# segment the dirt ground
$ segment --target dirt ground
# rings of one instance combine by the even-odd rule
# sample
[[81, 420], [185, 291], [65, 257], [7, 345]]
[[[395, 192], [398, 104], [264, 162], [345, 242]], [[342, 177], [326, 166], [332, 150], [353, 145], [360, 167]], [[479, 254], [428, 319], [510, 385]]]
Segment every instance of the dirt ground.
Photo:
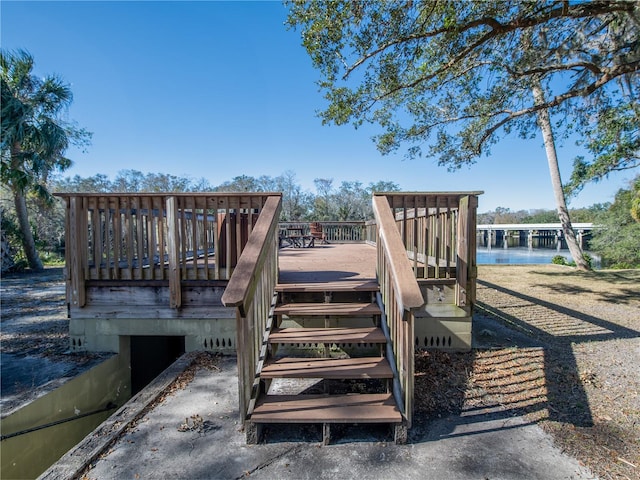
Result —
[[[553, 435], [558, 446], [582, 462], [602, 479], [640, 479], [640, 270], [583, 272], [567, 267], [552, 265], [500, 266], [479, 266], [476, 314], [474, 318], [474, 349], [468, 353], [421, 352], [416, 355], [415, 428], [427, 428], [431, 419], [471, 409], [479, 412], [498, 409], [505, 415], [526, 415], [530, 423], [537, 423]], [[39, 358], [56, 365], [72, 366], [85, 364], [92, 357], [68, 354], [68, 326], [61, 269], [51, 269], [42, 274], [16, 274], [3, 277], [0, 286], [2, 317], [0, 340], [2, 353], [24, 358]], [[6, 394], [3, 381], [2, 396]]]
[[471, 353], [422, 352], [416, 358], [416, 409], [424, 409], [426, 416], [477, 408], [497, 407], [515, 415], [525, 414], [529, 421], [537, 423], [553, 435], [558, 446], [583, 463], [602, 479], [640, 479], [640, 293], [640, 270], [583, 272], [567, 267], [552, 265], [529, 265], [525, 266], [479, 266], [476, 314], [474, 318], [474, 335], [476, 346]]

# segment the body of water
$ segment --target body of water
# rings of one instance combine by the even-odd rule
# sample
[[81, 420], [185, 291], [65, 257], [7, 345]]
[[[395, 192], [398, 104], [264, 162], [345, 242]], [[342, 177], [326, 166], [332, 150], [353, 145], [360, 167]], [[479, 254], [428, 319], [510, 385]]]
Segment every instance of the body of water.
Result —
[[[559, 255], [563, 256], [569, 263], [572, 259], [571, 255], [568, 250], [564, 249], [559, 250], [555, 249], [531, 249], [520, 247], [507, 248], [507, 249], [494, 247], [490, 250], [483, 248], [477, 248], [477, 264], [549, 264], [554, 256]], [[599, 266], [596, 258], [592, 255], [594, 259], [594, 267], [598, 268]]]

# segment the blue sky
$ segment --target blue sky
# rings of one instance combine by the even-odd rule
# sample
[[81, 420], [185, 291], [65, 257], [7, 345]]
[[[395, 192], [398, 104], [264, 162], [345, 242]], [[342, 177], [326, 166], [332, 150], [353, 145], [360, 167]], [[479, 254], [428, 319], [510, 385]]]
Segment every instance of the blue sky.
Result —
[[[286, 8], [279, 2], [181, 2], [1, 1], [2, 49], [27, 49], [36, 59], [36, 75], [57, 74], [71, 85], [75, 100], [67, 116], [94, 134], [88, 152], [68, 151], [75, 164], [66, 174], [87, 177], [101, 172], [113, 178], [119, 170], [130, 169], [195, 178], [206, 177], [213, 186], [241, 175], [274, 177], [290, 170], [304, 189], [314, 192], [313, 178], [333, 178], [336, 186], [343, 181], [359, 181], [366, 185], [379, 180], [395, 181], [404, 191], [481, 190], [479, 212], [492, 210], [499, 206], [514, 209], [555, 208], [544, 151], [540, 138], [526, 141], [507, 137], [475, 165], [452, 173], [429, 159], [406, 161], [401, 153], [382, 157], [371, 139], [376, 127], [323, 126], [316, 113], [325, 104], [315, 82], [320, 78], [301, 44], [299, 32], [285, 29]], [[587, 187], [569, 205], [581, 207], [613, 200], [616, 190], [627, 187], [633, 174], [628, 172], [612, 175], [608, 180]], [[576, 149], [571, 143], [559, 149], [562, 174], [568, 179]]]

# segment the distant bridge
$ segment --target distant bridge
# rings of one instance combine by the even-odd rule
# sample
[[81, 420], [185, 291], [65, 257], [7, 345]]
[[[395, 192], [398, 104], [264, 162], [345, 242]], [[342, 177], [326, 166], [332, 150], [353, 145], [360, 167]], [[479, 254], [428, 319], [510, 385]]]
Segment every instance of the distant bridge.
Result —
[[[478, 245], [486, 247], [491, 250], [492, 246], [498, 247], [509, 248], [509, 243], [530, 248], [539, 247], [550, 247], [554, 246], [558, 249], [562, 248], [563, 235], [561, 223], [533, 223], [529, 224], [481, 224], [477, 225]], [[583, 247], [585, 239], [590, 237], [591, 230], [599, 228], [592, 223], [573, 223], [572, 226], [577, 238], [579, 244]]]

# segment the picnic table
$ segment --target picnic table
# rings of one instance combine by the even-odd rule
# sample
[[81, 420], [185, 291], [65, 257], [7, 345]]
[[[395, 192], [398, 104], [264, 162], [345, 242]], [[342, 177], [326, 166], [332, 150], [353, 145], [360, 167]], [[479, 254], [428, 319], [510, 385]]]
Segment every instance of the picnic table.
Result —
[[307, 248], [314, 247], [315, 243], [315, 239], [314, 236], [305, 233], [304, 229], [296, 227], [297, 228], [288, 228], [280, 230], [279, 243], [280, 248], [288, 246], [291, 246], [295, 248]]

